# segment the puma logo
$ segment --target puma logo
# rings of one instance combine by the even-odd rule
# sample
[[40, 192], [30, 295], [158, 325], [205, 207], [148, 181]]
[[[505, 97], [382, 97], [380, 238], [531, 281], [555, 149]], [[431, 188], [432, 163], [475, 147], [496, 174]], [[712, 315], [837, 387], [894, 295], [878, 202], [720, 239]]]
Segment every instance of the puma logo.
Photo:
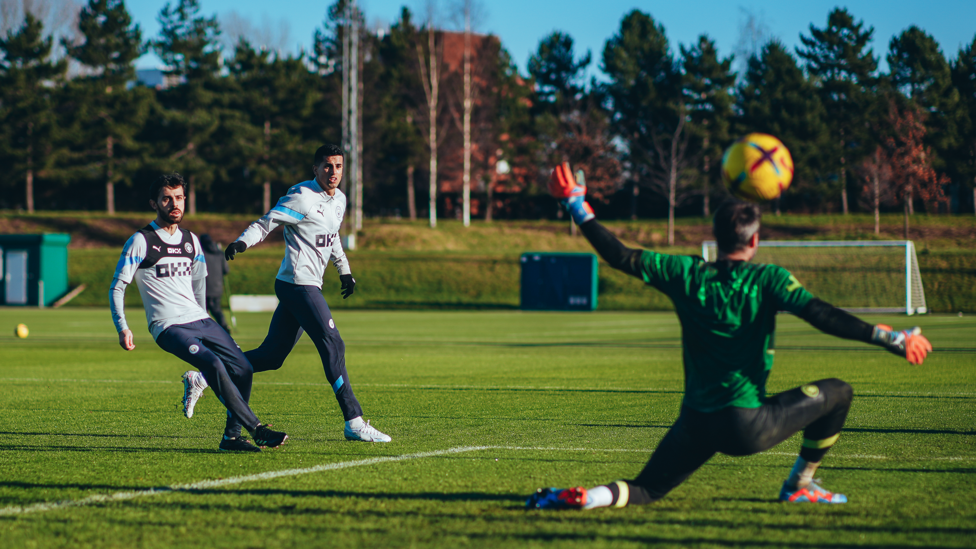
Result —
[[151, 247], [158, 252], [162, 251], [160, 246], [155, 246], [155, 245]]

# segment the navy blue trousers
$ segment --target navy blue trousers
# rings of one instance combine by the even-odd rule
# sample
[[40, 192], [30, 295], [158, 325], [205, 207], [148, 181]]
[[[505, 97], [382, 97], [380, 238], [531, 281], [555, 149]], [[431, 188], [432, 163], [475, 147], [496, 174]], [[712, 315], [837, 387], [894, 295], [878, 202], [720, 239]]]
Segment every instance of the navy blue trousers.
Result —
[[233, 437], [239, 436], [242, 424], [252, 431], [258, 426], [259, 420], [248, 405], [251, 390], [253, 369], [244, 354], [228, 333], [210, 318], [184, 324], [171, 326], [163, 331], [156, 340], [158, 346], [198, 369], [218, 398], [227, 408], [228, 417], [224, 436]]
[[318, 287], [292, 284], [275, 279], [275, 291], [279, 303], [273, 315], [267, 336], [258, 348], [244, 353], [256, 373], [279, 369], [303, 333], [307, 333], [319, 352], [326, 377], [332, 387], [345, 421], [362, 415], [362, 409], [352, 389], [346, 369], [344, 343], [336, 327], [327, 303]]

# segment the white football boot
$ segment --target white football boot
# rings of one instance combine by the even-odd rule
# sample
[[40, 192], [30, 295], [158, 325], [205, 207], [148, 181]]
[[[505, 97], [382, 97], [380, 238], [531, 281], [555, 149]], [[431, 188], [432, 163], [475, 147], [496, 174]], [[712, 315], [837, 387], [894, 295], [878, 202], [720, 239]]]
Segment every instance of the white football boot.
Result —
[[194, 408], [198, 400], [203, 397], [203, 392], [208, 386], [202, 374], [196, 371], [186, 371], [182, 377], [184, 388], [182, 403], [183, 403], [183, 412], [186, 418], [190, 418], [193, 416]]
[[352, 427], [347, 423], [344, 429], [344, 435], [347, 440], [353, 441], [376, 442], [391, 442], [391, 437], [381, 432], [374, 427], [370, 425], [369, 421], [363, 423], [361, 418], [357, 418], [361, 426], [357, 428]]

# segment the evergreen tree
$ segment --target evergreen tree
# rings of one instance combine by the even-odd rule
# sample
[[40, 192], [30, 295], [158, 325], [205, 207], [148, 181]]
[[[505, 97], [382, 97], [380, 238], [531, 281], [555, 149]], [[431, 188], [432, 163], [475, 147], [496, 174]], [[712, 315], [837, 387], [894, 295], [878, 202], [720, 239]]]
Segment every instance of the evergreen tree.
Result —
[[562, 162], [570, 162], [575, 168], [582, 169], [587, 175], [588, 195], [593, 201], [605, 202], [616, 188], [620, 170], [610, 139], [608, 113], [601, 108], [601, 98], [593, 92], [587, 93], [584, 77], [585, 70], [592, 60], [589, 51], [577, 59], [572, 37], [567, 34], [557, 31], [542, 39], [536, 53], [529, 58], [528, 69], [535, 82], [533, 113], [542, 156], [538, 181], [546, 181], [553, 166]]
[[959, 93], [952, 84], [950, 67], [936, 40], [923, 30], [913, 25], [891, 40], [887, 57], [891, 84], [925, 112], [925, 143], [932, 148], [931, 153], [936, 157], [930, 160], [936, 170], [944, 169], [944, 157], [951, 154], [959, 139], [955, 115], [959, 100]]
[[718, 180], [723, 149], [732, 142], [731, 129], [734, 99], [733, 92], [736, 76], [732, 69], [733, 57], [720, 59], [714, 42], [703, 34], [694, 46], [687, 48], [681, 46], [682, 65], [684, 76], [683, 92], [689, 115], [689, 131], [693, 136], [693, 147], [700, 160], [702, 181], [703, 215], [709, 217], [711, 187], [714, 181]]
[[416, 220], [418, 196], [416, 185], [416, 169], [423, 161], [424, 143], [420, 132], [413, 122], [422, 102], [422, 85], [415, 67], [417, 54], [415, 46], [419, 38], [411, 11], [405, 7], [401, 11], [399, 19], [391, 26], [390, 30], [377, 45], [379, 65], [382, 72], [376, 93], [382, 96], [381, 107], [384, 114], [380, 134], [384, 168], [381, 173], [373, 175], [370, 179], [378, 182], [375, 191], [383, 205], [393, 210], [404, 209], [411, 220]]
[[828, 16], [827, 25], [822, 29], [810, 24], [810, 36], [800, 36], [803, 47], [797, 49], [798, 55], [806, 61], [806, 69], [816, 85], [827, 115], [827, 123], [831, 136], [830, 147], [825, 151], [827, 160], [826, 169], [839, 174], [843, 213], [848, 213], [848, 191], [859, 187], [848, 182], [848, 166], [857, 164], [872, 150], [875, 140], [869, 132], [871, 118], [877, 116], [876, 72], [878, 59], [868, 47], [874, 31], [873, 27], [867, 28], [844, 8], [835, 8]]
[[161, 28], [159, 37], [151, 42], [151, 46], [168, 67], [167, 74], [179, 83], [160, 92], [158, 96], [163, 108], [159, 120], [155, 120], [150, 132], [158, 141], [154, 145], [157, 169], [163, 171], [178, 171], [185, 176], [188, 184], [187, 214], [195, 215], [197, 207], [196, 190], [207, 190], [214, 177], [214, 158], [218, 156], [223, 143], [213, 137], [219, 126], [224, 103], [227, 99], [227, 82], [218, 79], [221, 66], [220, 31], [216, 18], [200, 16], [199, 0], [180, 0], [174, 8], [168, 2], [161, 11], [159, 17]]
[[8, 188], [14, 187], [21, 178], [24, 182], [24, 205], [30, 214], [35, 211], [35, 176], [45, 176], [44, 170], [53, 164], [57, 154], [58, 131], [52, 98], [65, 75], [67, 64], [65, 60], [51, 60], [52, 38], [43, 36], [42, 23], [28, 12], [21, 26], [0, 39], [0, 157], [6, 167], [0, 175]]
[[625, 167], [633, 179], [633, 184], [647, 187], [667, 200], [669, 221], [668, 244], [674, 244], [673, 227], [674, 212], [684, 179], [679, 175], [690, 167], [689, 146], [691, 133], [687, 125], [690, 109], [682, 92], [683, 80], [680, 68], [671, 55], [664, 27], [656, 23], [650, 15], [634, 10], [625, 16], [618, 32], [607, 41], [603, 54], [603, 69], [610, 79], [606, 89], [613, 112], [614, 133], [626, 144]]
[[64, 43], [68, 55], [88, 69], [89, 74], [75, 79], [66, 86], [64, 101], [66, 106], [64, 120], [70, 128], [70, 157], [61, 171], [67, 180], [90, 180], [92, 173], [101, 172], [106, 191], [105, 206], [108, 213], [115, 214], [115, 183], [128, 180], [141, 163], [143, 150], [134, 137], [144, 124], [155, 95], [144, 87], [126, 88], [135, 75], [133, 63], [143, 51], [140, 26], [133, 24], [123, 0], [90, 0], [79, 15], [79, 28], [83, 39], [79, 44]]
[[791, 152], [795, 168], [793, 182], [786, 195], [794, 197], [797, 205], [804, 208], [818, 208], [822, 199], [836, 191], [836, 184], [829, 184], [823, 176], [824, 158], [830, 144], [829, 129], [825, 122], [827, 115], [816, 89], [798, 66], [796, 60], [779, 41], [770, 41], [763, 49], [760, 56], [749, 59], [749, 67], [739, 94], [737, 133], [762, 132], [777, 136]]
[[[317, 95], [315, 78], [307, 69], [303, 57], [282, 56], [265, 50], [256, 50], [243, 38], [237, 45], [233, 59], [228, 64], [234, 86], [227, 107], [229, 113], [224, 122], [224, 129], [233, 136], [226, 153], [230, 153], [222, 166], [235, 167], [248, 168], [249, 178], [262, 187], [262, 212], [270, 210], [273, 198], [271, 186], [273, 182], [283, 190], [310, 176], [310, 153], [317, 145], [306, 142], [303, 129]], [[225, 179], [234, 179], [232, 174], [223, 174]]]
[[974, 208], [976, 208], [976, 37], [970, 44], [961, 48], [952, 68], [952, 77], [953, 83], [960, 96], [959, 107], [956, 112], [959, 135], [958, 145], [953, 156], [952, 171], [956, 178], [972, 191], [973, 195]]

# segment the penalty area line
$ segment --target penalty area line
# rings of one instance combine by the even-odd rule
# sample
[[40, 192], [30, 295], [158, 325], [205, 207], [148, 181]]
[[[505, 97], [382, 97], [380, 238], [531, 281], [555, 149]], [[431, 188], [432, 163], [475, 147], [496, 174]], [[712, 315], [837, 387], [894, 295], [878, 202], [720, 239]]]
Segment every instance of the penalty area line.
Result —
[[355, 467], [456, 454], [494, 448], [490, 446], [465, 446], [436, 451], [422, 452], [397, 456], [378, 457], [359, 460], [325, 464], [307, 468], [290, 469], [222, 479], [207, 480], [189, 484], [179, 484], [163, 487], [95, 495], [81, 499], [39, 503], [31, 505], [0, 508], [0, 516], [20, 515], [69, 508], [124, 501], [164, 494], [190, 492], [239, 484]]

